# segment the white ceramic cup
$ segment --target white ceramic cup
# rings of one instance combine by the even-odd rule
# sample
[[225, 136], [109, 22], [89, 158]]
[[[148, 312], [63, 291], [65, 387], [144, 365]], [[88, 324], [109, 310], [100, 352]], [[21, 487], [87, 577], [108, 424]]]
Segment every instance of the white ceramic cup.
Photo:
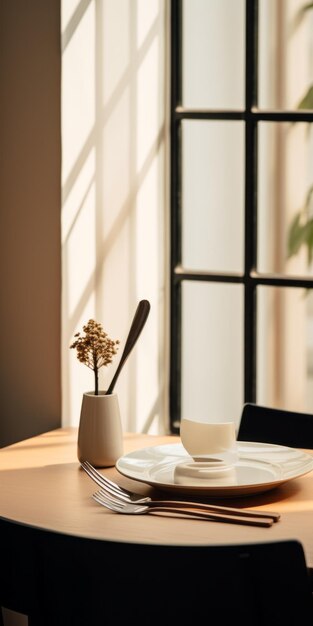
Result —
[[194, 460], [209, 463], [232, 465], [238, 460], [235, 425], [233, 421], [225, 422], [213, 422], [198, 421], [182, 418], [180, 426], [180, 435], [183, 446], [188, 453]]

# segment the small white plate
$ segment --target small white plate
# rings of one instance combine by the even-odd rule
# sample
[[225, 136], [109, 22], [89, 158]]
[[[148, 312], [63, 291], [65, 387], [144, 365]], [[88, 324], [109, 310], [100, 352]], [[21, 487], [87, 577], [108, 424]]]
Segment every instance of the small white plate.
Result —
[[313, 470], [313, 456], [297, 449], [271, 444], [251, 442], [238, 442], [238, 461], [230, 471], [225, 473], [213, 472], [211, 477], [205, 472], [196, 478], [191, 471], [187, 476], [183, 470], [185, 464], [195, 463], [185, 450], [181, 443], [149, 447], [134, 451], [119, 458], [116, 464], [116, 468], [122, 475], [135, 480], [146, 483], [161, 490], [218, 497], [250, 495], [267, 491], [277, 487], [283, 483], [299, 477]]

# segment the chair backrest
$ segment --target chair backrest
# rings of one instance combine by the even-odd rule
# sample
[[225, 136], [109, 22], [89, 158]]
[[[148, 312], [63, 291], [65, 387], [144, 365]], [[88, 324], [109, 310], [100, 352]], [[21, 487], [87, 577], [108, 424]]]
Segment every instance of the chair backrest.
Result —
[[313, 610], [307, 565], [302, 545], [296, 540], [272, 541], [240, 545], [170, 545], [112, 542], [61, 534], [0, 521], [0, 545], [2, 557], [0, 572], [0, 604], [31, 615], [31, 624], [50, 626], [91, 626], [123, 624], [129, 622], [163, 624], [209, 624], [214, 619], [221, 626], [239, 622], [241, 626], [296, 626], [313, 623]]
[[311, 414], [289, 411], [281, 409], [266, 407], [251, 403], [246, 403], [243, 408], [237, 436], [238, 441], [253, 441], [278, 444], [292, 447], [313, 449], [313, 415]]
[[[291, 626], [313, 622], [313, 611], [312, 596], [309, 586], [309, 577], [302, 545], [297, 540], [287, 541], [242, 545], [188, 546], [145, 546], [137, 547], [135, 586], [131, 590], [127, 586], [127, 578], [122, 588], [129, 593], [128, 603], [134, 605], [134, 593], [140, 592], [139, 604], [142, 598], [147, 611], [153, 607], [152, 612], [156, 623], [179, 624], [211, 624], [213, 615], [218, 625], [225, 626], [236, 622], [243, 626], [276, 626], [280, 624]], [[131, 570], [133, 559], [128, 561]]]

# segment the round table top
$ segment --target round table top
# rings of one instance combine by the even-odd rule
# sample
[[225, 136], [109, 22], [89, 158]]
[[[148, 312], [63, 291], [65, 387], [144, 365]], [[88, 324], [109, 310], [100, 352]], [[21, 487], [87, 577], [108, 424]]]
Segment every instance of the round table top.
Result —
[[[265, 528], [198, 520], [178, 519], [153, 515], [127, 516], [114, 513], [100, 506], [93, 500], [92, 494], [99, 488], [81, 468], [77, 458], [77, 428], [61, 428], [26, 440], [0, 450], [0, 517], [36, 527], [73, 535], [112, 541], [163, 544], [201, 544], [246, 543], [297, 539], [302, 543], [308, 565], [313, 568], [313, 471], [283, 484], [267, 492], [243, 497], [219, 500], [219, 504], [279, 512], [281, 516], [280, 521], [269, 528]], [[124, 453], [151, 446], [180, 442], [179, 437], [170, 435], [161, 436], [132, 433], [124, 433]], [[155, 498], [174, 499], [172, 495], [163, 493], [148, 485], [122, 476], [114, 467], [99, 470], [117, 483], [127, 488]]]

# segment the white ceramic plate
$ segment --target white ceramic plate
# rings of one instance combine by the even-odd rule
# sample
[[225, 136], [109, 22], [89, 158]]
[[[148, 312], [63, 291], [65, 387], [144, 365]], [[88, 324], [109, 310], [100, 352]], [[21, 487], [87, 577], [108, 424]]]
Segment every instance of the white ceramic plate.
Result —
[[134, 451], [119, 458], [116, 464], [116, 468], [122, 475], [135, 480], [146, 483], [161, 490], [215, 497], [238, 496], [260, 493], [273, 489], [285, 482], [299, 477], [313, 470], [313, 456], [294, 448], [270, 444], [251, 442], [238, 442], [238, 461], [230, 471], [212, 473], [212, 477], [208, 477], [206, 471], [203, 477], [184, 476], [182, 469], [185, 463], [193, 462], [191, 458], [180, 443], [149, 447]]

